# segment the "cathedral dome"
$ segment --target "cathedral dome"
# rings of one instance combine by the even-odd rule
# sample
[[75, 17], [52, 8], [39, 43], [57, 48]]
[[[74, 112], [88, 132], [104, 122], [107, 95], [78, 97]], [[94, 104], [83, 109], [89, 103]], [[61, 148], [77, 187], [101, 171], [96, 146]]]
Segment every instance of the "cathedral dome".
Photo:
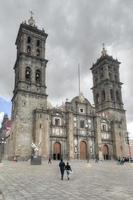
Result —
[[89, 100], [84, 97], [83, 93], [80, 93], [80, 95], [73, 98], [71, 102], [71, 103], [75, 102], [82, 103], [86, 103], [90, 105], [91, 107], [91, 103], [88, 101]]

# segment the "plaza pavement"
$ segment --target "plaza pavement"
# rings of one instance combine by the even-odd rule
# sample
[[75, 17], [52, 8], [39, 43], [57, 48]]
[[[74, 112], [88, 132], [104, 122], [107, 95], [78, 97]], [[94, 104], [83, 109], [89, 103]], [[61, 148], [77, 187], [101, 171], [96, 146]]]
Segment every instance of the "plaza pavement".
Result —
[[133, 164], [127, 163], [123, 165], [119, 165], [115, 162], [111, 161], [105, 161], [97, 163], [91, 160], [89, 164], [84, 161], [70, 161], [71, 167], [72, 165], [73, 173], [69, 181], [64, 176], [64, 181], [60, 180], [60, 173], [57, 161], [53, 161], [52, 164], [48, 164], [46, 160], [39, 166], [31, 166], [29, 162], [19, 162], [15, 163], [10, 161], [4, 161], [0, 166], [0, 191], [2, 191], [3, 195], [0, 194], [0, 200], [1, 200], [4, 195], [4, 200], [133, 200]]

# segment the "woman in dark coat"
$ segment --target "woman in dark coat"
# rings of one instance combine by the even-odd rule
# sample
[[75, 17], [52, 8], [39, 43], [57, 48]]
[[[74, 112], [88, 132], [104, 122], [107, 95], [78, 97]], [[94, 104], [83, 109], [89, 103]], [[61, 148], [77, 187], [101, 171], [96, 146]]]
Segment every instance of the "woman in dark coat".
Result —
[[65, 167], [65, 162], [64, 164], [63, 160], [62, 158], [59, 164], [61, 175], [61, 180], [63, 180]]
[[70, 179], [69, 174], [70, 176], [70, 171], [72, 171], [71, 167], [67, 161], [66, 167], [65, 165], [65, 169], [67, 174], [68, 181]]

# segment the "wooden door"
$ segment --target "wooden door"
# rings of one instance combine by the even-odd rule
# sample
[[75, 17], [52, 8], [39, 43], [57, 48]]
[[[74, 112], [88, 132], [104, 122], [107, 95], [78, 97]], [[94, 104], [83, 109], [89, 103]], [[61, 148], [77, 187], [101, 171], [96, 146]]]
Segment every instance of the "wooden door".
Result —
[[86, 160], [87, 158], [87, 146], [86, 142], [82, 141], [80, 143], [80, 159], [82, 160]]
[[104, 159], [107, 160], [109, 159], [109, 150], [108, 145], [104, 145], [102, 150]]
[[54, 151], [53, 158], [56, 160], [60, 160], [61, 158], [61, 144], [57, 142], [55, 143], [54, 144]]

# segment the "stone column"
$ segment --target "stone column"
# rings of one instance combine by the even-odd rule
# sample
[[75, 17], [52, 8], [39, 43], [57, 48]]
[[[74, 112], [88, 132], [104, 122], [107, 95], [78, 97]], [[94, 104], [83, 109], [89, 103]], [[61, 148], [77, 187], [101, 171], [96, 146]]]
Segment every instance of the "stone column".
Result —
[[50, 146], [49, 142], [50, 144], [49, 137], [49, 115], [47, 113], [43, 113], [43, 119], [42, 117], [43, 121], [42, 125], [43, 123], [42, 130], [42, 146], [41, 144], [42, 151], [41, 152], [43, 157], [47, 159], [48, 158], [50, 153], [49, 150], [49, 144]]
[[73, 133], [74, 135], [73, 130], [74, 127], [73, 122], [73, 113], [72, 112], [68, 112], [67, 115], [67, 121], [68, 119], [67, 126], [67, 143], [68, 157], [70, 159], [74, 159], [74, 138]]
[[101, 160], [103, 159], [101, 148], [102, 146], [101, 147], [102, 143], [101, 138], [101, 129], [100, 116], [97, 116], [94, 120], [95, 134], [95, 138], [96, 136], [95, 141], [95, 145], [96, 159], [98, 156], [99, 160]]

